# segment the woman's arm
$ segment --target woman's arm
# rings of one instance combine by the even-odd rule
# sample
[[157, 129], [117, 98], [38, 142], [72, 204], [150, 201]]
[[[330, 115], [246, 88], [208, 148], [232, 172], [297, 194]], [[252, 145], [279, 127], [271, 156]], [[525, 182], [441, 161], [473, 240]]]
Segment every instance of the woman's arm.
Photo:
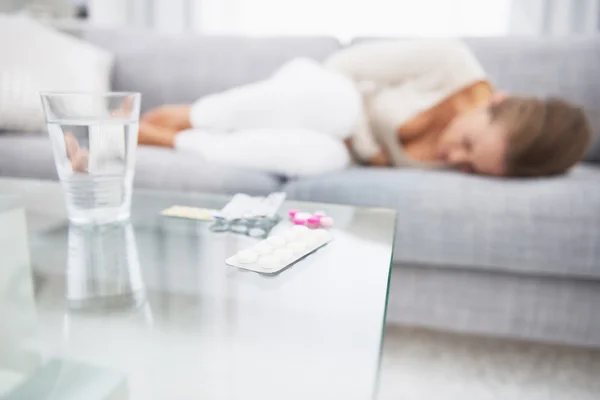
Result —
[[368, 42], [350, 46], [334, 54], [325, 61], [325, 67], [343, 74], [356, 82], [360, 88], [367, 90], [372, 86], [375, 88], [382, 85], [396, 85], [408, 80], [418, 78], [428, 71], [428, 66], [438, 66], [442, 63], [450, 67], [454, 65], [461, 69], [468, 68], [480, 69], [478, 62], [464, 43], [458, 40], [448, 39], [421, 39], [417, 40], [388, 40]]
[[[474, 56], [462, 41], [450, 39], [420, 39], [416, 40], [375, 41], [352, 46], [335, 53], [324, 63], [327, 68], [338, 72], [353, 80], [367, 100], [375, 93], [384, 88], [393, 88], [385, 93], [385, 101], [378, 96], [379, 114], [383, 111], [390, 115], [401, 115], [403, 111], [402, 106], [406, 101], [406, 91], [413, 90], [416, 94], [421, 93], [425, 94], [443, 92], [445, 87], [461, 86], [458, 82], [466, 76], [471, 77], [476, 76], [485, 77], [485, 73]], [[420, 113], [396, 127], [396, 135], [400, 140], [412, 140], [433, 129], [448, 116], [448, 107], [436, 107]], [[374, 136], [368, 127], [363, 126], [354, 133], [353, 146], [361, 159], [365, 160], [377, 154], [385, 154], [376, 142]], [[393, 96], [401, 96], [396, 101]]]
[[361, 118], [352, 135], [349, 139], [349, 147], [354, 156], [360, 161], [368, 165], [383, 167], [388, 166], [391, 164], [388, 156], [376, 140], [372, 133], [367, 112], [365, 109]]
[[[374, 137], [370, 124], [369, 97], [379, 89], [386, 86], [399, 85], [410, 80], [421, 77], [428, 69], [428, 65], [436, 65], [445, 58], [452, 57], [456, 60], [463, 60], [465, 55], [470, 56], [468, 49], [460, 41], [452, 40], [405, 40], [403, 41], [378, 41], [351, 46], [336, 53], [326, 60], [324, 65], [328, 69], [341, 74], [352, 80], [365, 99], [363, 118], [355, 129], [351, 142], [351, 147], [356, 157], [361, 161], [371, 165], [385, 166], [390, 164], [388, 156]], [[431, 121], [425, 116], [415, 118], [402, 136], [408, 139], [417, 135], [424, 131]]]

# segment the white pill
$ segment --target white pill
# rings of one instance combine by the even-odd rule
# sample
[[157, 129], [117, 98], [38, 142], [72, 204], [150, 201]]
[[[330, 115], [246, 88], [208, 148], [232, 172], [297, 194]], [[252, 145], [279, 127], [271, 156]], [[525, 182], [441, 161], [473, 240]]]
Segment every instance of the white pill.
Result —
[[313, 215], [318, 217], [322, 217], [326, 216], [326, 213], [323, 211], [316, 211]]
[[298, 241], [294, 241], [296, 242], [291, 242], [287, 244], [287, 248], [289, 249], [296, 255], [303, 253], [307, 249], [307, 245], [305, 243]]
[[307, 227], [302, 225], [297, 225], [293, 227], [292, 226], [292, 231], [293, 231], [297, 238], [301, 238], [310, 233], [310, 228]]
[[288, 230], [284, 232], [283, 232], [281, 236], [288, 242], [295, 240], [297, 236], [295, 232], [291, 229]]
[[320, 241], [325, 241], [329, 240], [331, 236], [329, 232], [327, 230], [320, 228], [315, 230], [314, 229], [313, 235], [314, 233], [314, 236], [318, 237]]
[[311, 234], [306, 236], [303, 240], [307, 245], [307, 246], [312, 248], [321, 243], [324, 241], [321, 237], [320, 235], [313, 231]]
[[262, 268], [271, 270], [277, 268], [279, 265], [280, 261], [277, 256], [271, 255], [266, 255], [259, 258], [259, 264]]
[[287, 248], [279, 248], [281, 249], [277, 249], [273, 252], [273, 256], [278, 257], [281, 262], [286, 263], [293, 259], [294, 255], [293, 251], [291, 249]]
[[251, 250], [245, 250], [238, 252], [236, 256], [238, 262], [239, 262], [243, 264], [250, 264], [256, 262], [258, 258], [258, 254], [255, 252]]
[[264, 242], [260, 242], [260, 243], [256, 245], [251, 249], [254, 250], [259, 255], [263, 256], [272, 253], [273, 249], [270, 245]]
[[276, 248], [279, 247], [281, 247], [285, 245], [286, 241], [283, 237], [279, 236], [272, 236], [268, 238], [267, 237], [267, 242], [272, 246]]

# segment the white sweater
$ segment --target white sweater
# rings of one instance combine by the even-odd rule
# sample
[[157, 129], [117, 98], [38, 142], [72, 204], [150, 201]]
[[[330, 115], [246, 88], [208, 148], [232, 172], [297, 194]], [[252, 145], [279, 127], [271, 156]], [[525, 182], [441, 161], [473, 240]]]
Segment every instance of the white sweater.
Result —
[[439, 103], [461, 89], [486, 78], [486, 74], [479, 62], [462, 41], [449, 39], [420, 39], [416, 40], [386, 41], [370, 42], [349, 47], [331, 56], [325, 63], [325, 67], [342, 74], [352, 80], [363, 95], [364, 108], [362, 117], [354, 132], [352, 140], [353, 150], [361, 161], [367, 161], [385, 147], [395, 165], [417, 164], [403, 153], [396, 136], [397, 129], [412, 118]]
[[351, 162], [342, 139], [351, 136], [355, 153], [361, 161], [367, 161], [384, 147], [395, 165], [413, 165], [418, 164], [404, 154], [395, 135], [397, 128], [421, 112], [430, 108], [460, 89], [485, 78], [484, 70], [462, 42], [453, 40], [420, 40], [375, 42], [353, 46], [336, 53], [325, 62], [325, 68], [314, 60], [296, 59], [285, 64], [269, 79], [207, 96], [198, 100], [192, 107], [190, 122], [194, 129], [179, 134], [176, 139], [176, 149], [197, 154], [207, 161], [240, 167], [256, 169], [288, 176], [306, 176], [345, 168]]

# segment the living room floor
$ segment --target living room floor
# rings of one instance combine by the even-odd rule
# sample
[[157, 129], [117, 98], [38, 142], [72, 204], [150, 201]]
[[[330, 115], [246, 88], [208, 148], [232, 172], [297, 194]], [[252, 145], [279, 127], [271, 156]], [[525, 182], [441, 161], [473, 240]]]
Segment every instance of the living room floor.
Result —
[[391, 327], [386, 332], [379, 400], [457, 400], [472, 399], [483, 400], [496, 399], [509, 400], [516, 399], [539, 400], [589, 400], [600, 398], [600, 350], [593, 350], [560, 346], [449, 334], [413, 328]]

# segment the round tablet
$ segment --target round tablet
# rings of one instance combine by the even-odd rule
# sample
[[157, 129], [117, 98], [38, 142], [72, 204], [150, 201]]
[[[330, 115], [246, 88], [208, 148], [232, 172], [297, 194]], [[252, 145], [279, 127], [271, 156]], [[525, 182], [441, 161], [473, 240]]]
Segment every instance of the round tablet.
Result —
[[278, 258], [275, 256], [271, 255], [268, 255], [260, 257], [259, 262], [260, 267], [266, 269], [270, 270], [274, 269], [278, 267], [280, 262]]
[[269, 244], [275, 248], [284, 246], [286, 242], [286, 241], [283, 237], [279, 236], [272, 236], [266, 239]]
[[294, 254], [292, 250], [288, 248], [279, 248], [281, 249], [276, 249], [273, 254], [275, 256], [279, 258], [279, 259], [282, 263], [286, 263], [292, 260], [294, 256]]
[[288, 230], [283, 232], [281, 235], [287, 242], [295, 240], [297, 235], [296, 234], [294, 230], [290, 229]]
[[303, 240], [307, 245], [307, 246], [312, 248], [313, 247], [323, 242], [324, 241], [320, 235], [315, 233], [315, 231], [314, 231], [310, 233], [312, 234], [306, 236]]
[[310, 233], [310, 229], [308, 227], [301, 225], [297, 225], [293, 227], [292, 230], [296, 236], [297, 237], [302, 237], [307, 234]]
[[296, 225], [304, 225], [306, 224], [306, 220], [301, 218], [295, 217], [293, 219], [292, 217], [292, 222]]
[[243, 264], [250, 264], [256, 262], [258, 258], [258, 254], [255, 252], [251, 250], [245, 250], [238, 252], [236, 256], [238, 262], [239, 262]]
[[289, 249], [296, 255], [303, 253], [307, 248], [307, 246], [304, 242], [294, 241], [296, 242], [291, 242], [287, 244], [287, 248]]
[[296, 214], [300, 212], [300, 210], [296, 209], [291, 209], [288, 211], [288, 215], [293, 218]]
[[253, 247], [252, 250], [256, 252], [257, 254], [262, 256], [267, 255], [271, 253], [273, 249], [270, 245], [264, 242], [261, 242]]

